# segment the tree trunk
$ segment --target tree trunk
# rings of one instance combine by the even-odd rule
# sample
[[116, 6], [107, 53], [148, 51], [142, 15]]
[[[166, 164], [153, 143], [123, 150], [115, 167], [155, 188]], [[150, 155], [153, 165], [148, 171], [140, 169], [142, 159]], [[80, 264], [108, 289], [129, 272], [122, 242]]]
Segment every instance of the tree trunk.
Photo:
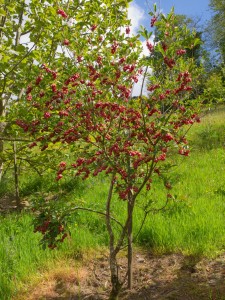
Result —
[[128, 257], [128, 263], [127, 267], [128, 277], [128, 289], [132, 289], [133, 279], [133, 210], [134, 204], [132, 194], [130, 193], [128, 201], [127, 211], [128, 215], [128, 225], [127, 229], [128, 247], [128, 253], [127, 251]]
[[[2, 157], [1, 156], [3, 155], [4, 147], [4, 141], [2, 140], [0, 140], [0, 182], [2, 179], [4, 165], [4, 161]], [[5, 116], [5, 108], [4, 103], [5, 103], [4, 99], [0, 99], [0, 117], [4, 118]], [[5, 131], [6, 123], [2, 121], [0, 123], [0, 135], [3, 136]]]
[[21, 205], [19, 193], [19, 180], [18, 171], [17, 158], [16, 147], [16, 143], [14, 140], [13, 144], [14, 160], [14, 176], [15, 188], [16, 204], [18, 210], [22, 209], [21, 208]]
[[110, 213], [112, 196], [115, 178], [113, 177], [115, 176], [113, 173], [109, 190], [108, 195], [106, 206], [106, 224], [109, 236], [109, 241], [110, 239], [109, 246], [110, 255], [109, 257], [109, 261], [111, 276], [111, 281], [112, 289], [109, 298], [109, 300], [117, 300], [118, 298], [119, 293], [121, 289], [122, 285], [119, 280], [118, 272], [118, 268], [116, 256], [118, 252], [119, 251], [115, 250], [114, 243], [114, 236], [113, 229], [111, 224]]
[[117, 264], [116, 255], [115, 253], [110, 253], [110, 263], [111, 279], [112, 289], [109, 298], [109, 300], [117, 300], [121, 289], [122, 285], [119, 280], [118, 272], [118, 268]]
[[[2, 158], [0, 156], [0, 181], [1, 183], [3, 173], [4, 163]], [[2, 155], [3, 154], [4, 144], [2, 140], [0, 140], [0, 155]]]

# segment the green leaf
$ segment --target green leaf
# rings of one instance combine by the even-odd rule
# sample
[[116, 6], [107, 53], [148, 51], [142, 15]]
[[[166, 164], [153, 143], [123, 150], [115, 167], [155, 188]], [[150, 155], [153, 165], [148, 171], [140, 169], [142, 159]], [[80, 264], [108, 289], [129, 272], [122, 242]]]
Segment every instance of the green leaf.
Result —
[[6, 16], [6, 12], [1, 8], [0, 9], [0, 15], [2, 16]]

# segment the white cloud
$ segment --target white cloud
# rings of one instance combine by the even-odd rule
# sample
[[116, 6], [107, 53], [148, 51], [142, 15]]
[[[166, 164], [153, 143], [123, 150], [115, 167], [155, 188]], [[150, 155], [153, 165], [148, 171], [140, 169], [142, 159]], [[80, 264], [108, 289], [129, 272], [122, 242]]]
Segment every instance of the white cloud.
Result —
[[143, 48], [142, 52], [143, 56], [149, 56], [150, 53], [147, 47], [146, 42], [147, 41], [143, 41], [141, 47], [142, 45], [142, 50]]
[[[148, 68], [147, 73], [145, 79], [144, 76], [145, 75], [141, 75], [137, 78], [139, 79], [137, 83], [134, 83], [132, 91], [132, 96], [140, 96], [141, 92], [142, 85], [144, 80], [144, 82], [142, 94], [146, 96], [147, 96], [149, 92], [147, 90], [148, 78], [148, 74], [149, 76], [152, 72], [152, 69], [150, 68]], [[146, 41], [143, 41], [142, 44], [142, 52], [143, 56], [148, 56], [150, 53], [146, 45]], [[155, 38], [152, 35], [150, 42]], [[143, 74], [145, 71], [144, 69], [144, 71]]]
[[[146, 14], [144, 10], [134, 2], [132, 2], [129, 7], [128, 10], [128, 18], [131, 19], [131, 25], [130, 30], [131, 28], [131, 34], [137, 34], [139, 28], [144, 22], [146, 18]], [[132, 96], [140, 96], [142, 85], [144, 79], [143, 96], [148, 94], [147, 87], [148, 76], [146, 76], [145, 80], [144, 78], [143, 74], [138, 77], [139, 81], [133, 85], [132, 94]], [[142, 41], [142, 52], [143, 56], [148, 56], [150, 53], [146, 45], [146, 41]], [[147, 74], [151, 74], [152, 69], [148, 69]], [[153, 34], [149, 42], [152, 42], [154, 38]]]
[[143, 22], [143, 21], [145, 18], [145, 11], [139, 6], [134, 2], [132, 2], [129, 7], [128, 10], [128, 18], [131, 19], [131, 25], [132, 23], [130, 30], [131, 28], [131, 34], [137, 34], [139, 27]]
[[[138, 82], [133, 85], [132, 92], [132, 96], [140, 96], [142, 87], [142, 84], [143, 86], [142, 96], [143, 95], [147, 96], [149, 93], [147, 90], [148, 76], [149, 75], [150, 75], [152, 71], [150, 68], [148, 68], [147, 73], [144, 79], [144, 76], [145, 70], [142, 71], [144, 71], [142, 75], [139, 75]], [[144, 86], [143, 84], [143, 80], [144, 82]]]

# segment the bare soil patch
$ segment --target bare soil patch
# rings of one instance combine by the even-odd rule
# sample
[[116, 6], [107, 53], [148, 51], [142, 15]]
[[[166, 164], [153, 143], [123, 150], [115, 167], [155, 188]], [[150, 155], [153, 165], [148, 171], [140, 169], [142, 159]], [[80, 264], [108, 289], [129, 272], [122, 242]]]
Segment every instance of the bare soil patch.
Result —
[[[6, 194], [0, 198], [0, 213], [6, 213], [10, 212], [15, 211], [17, 210], [16, 199], [15, 195], [13, 193], [11, 194]], [[21, 207], [19, 208], [24, 209], [29, 208], [29, 204], [27, 200], [26, 199], [22, 199], [21, 202]]]
[[[180, 254], [174, 254], [159, 256], [154, 256], [144, 251], [138, 250], [134, 256], [134, 285], [132, 290], [128, 292], [124, 289], [118, 299], [125, 300], [146, 300], [150, 299], [165, 300], [220, 300], [225, 299], [225, 254], [220, 256], [213, 260], [207, 259], [199, 259], [195, 257], [186, 257]], [[45, 299], [48, 300], [58, 299], [63, 300], [107, 300], [110, 289], [110, 277], [107, 256], [103, 254], [94, 258], [85, 260], [81, 266], [71, 265], [67, 272], [60, 270], [56, 270], [53, 274], [46, 277], [26, 296], [16, 299], [37, 300]], [[126, 267], [126, 256], [120, 257], [120, 272], [124, 275]]]

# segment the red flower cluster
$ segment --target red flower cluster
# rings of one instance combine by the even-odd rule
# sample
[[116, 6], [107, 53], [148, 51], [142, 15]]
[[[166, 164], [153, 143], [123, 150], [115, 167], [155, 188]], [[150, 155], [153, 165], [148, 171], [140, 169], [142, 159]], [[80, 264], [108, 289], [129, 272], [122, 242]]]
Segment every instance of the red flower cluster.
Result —
[[43, 64], [42, 67], [46, 72], [52, 74], [53, 79], [56, 79], [57, 75], [57, 72], [50, 69], [45, 65], [47, 64]]
[[113, 44], [111, 47], [111, 53], [114, 54], [115, 54], [116, 51], [118, 47], [118, 44], [115, 40]]
[[155, 16], [154, 15], [150, 22], [150, 26], [153, 27], [154, 26], [156, 21], [157, 21], [157, 17]]
[[36, 79], [36, 80], [35, 84], [37, 85], [41, 84], [40, 83], [43, 79], [43, 78], [40, 74]]
[[94, 31], [97, 27], [97, 25], [92, 25], [91, 27], [91, 31]]
[[154, 84], [156, 85], [152, 85], [148, 86], [147, 90], [149, 91], [153, 91], [161, 87], [160, 86], [159, 84]]
[[68, 39], [66, 39], [63, 41], [63, 45], [68, 46], [70, 43]]
[[186, 53], [186, 50], [182, 49], [180, 49], [176, 51], [177, 56], [178, 55], [182, 55]]
[[68, 235], [65, 231], [65, 227], [57, 220], [53, 220], [49, 217], [45, 216], [47, 217], [43, 220], [41, 219], [39, 224], [36, 224], [35, 228], [34, 229], [34, 233], [39, 232], [43, 235], [42, 242], [46, 243], [48, 244], [48, 248], [52, 249], [56, 248], [58, 243], [62, 243]]
[[150, 52], [153, 52], [154, 48], [154, 46], [148, 41], [147, 40], [146, 45], [147, 47]]
[[175, 60], [172, 58], [164, 57], [164, 62], [171, 70], [175, 65]]
[[130, 32], [130, 28], [128, 26], [126, 29], [126, 34], [129, 34]]
[[61, 15], [62, 17], [66, 19], [67, 17], [68, 19], [68, 15], [65, 13], [66, 12], [61, 9], [58, 9], [57, 12], [57, 14]]

